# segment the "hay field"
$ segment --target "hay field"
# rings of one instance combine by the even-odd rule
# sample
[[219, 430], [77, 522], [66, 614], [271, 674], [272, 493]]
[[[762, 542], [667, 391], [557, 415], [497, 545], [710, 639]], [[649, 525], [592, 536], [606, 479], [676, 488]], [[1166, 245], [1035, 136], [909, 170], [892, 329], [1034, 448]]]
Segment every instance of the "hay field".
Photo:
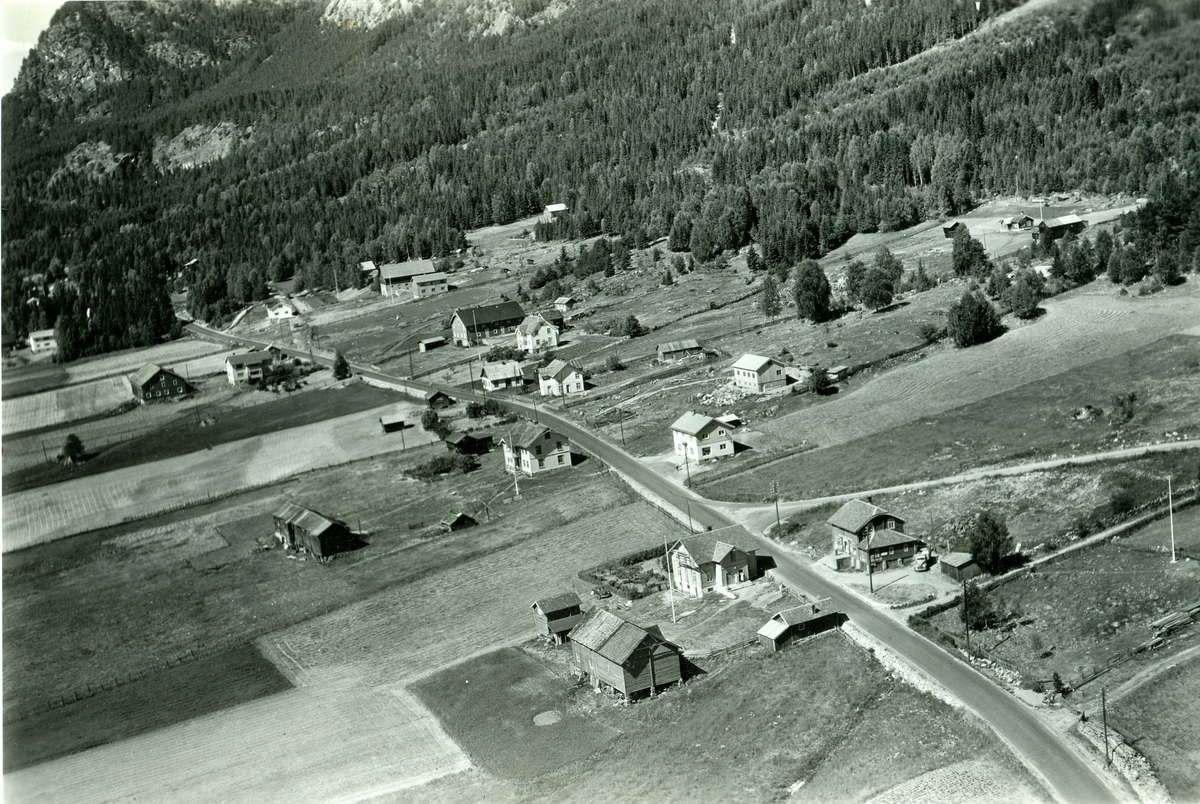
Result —
[[78, 383], [119, 374], [131, 374], [146, 364], [172, 365], [220, 352], [229, 351], [227, 346], [189, 338], [143, 349], [110, 354], [69, 364], [65, 367], [69, 383]]
[[368, 800], [467, 769], [470, 763], [435, 721], [411, 696], [399, 689], [296, 689], [5, 775], [6, 801], [115, 802], [138, 800], [204, 804], [214, 801], [291, 804], [304, 801], [347, 802]]
[[1110, 720], [1128, 740], [1136, 740], [1137, 750], [1149, 759], [1174, 801], [1200, 801], [1200, 657], [1194, 657], [1173, 667], [1110, 707]]
[[[401, 450], [401, 440], [381, 435], [378, 420], [381, 410], [394, 411], [396, 404], [383, 408], [221, 445], [203, 451], [5, 496], [3, 510], [3, 552], [7, 552], [187, 505], [254, 486], [265, 485], [313, 469]], [[406, 443], [409, 449], [439, 440], [419, 427], [406, 432]], [[416, 414], [421, 406], [414, 404], [411, 413]]]
[[128, 379], [122, 375], [7, 400], [3, 403], [2, 416], [2, 434], [6, 436], [33, 430], [48, 428], [81, 419], [102, 415], [133, 399], [132, 390]]

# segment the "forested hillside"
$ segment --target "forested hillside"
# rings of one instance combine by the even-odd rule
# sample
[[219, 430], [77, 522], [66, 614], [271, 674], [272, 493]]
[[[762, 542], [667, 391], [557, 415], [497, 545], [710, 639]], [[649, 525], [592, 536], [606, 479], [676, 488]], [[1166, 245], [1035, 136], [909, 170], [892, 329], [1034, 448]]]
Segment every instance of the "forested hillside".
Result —
[[[1186, 0], [1051, 0], [1013, 11], [1014, 3], [953, 0], [810, 0], [586, 0], [518, 3], [510, 12], [530, 22], [484, 36], [470, 6], [429, 4], [369, 28], [321, 23], [323, 5], [250, 3], [179, 6], [204, 23], [181, 45], [161, 6], [90, 4], [88, 36], [104, 43], [103, 82], [87, 97], [46, 94], [45, 59], [26, 66], [16, 91], [3, 100], [3, 312], [6, 331], [57, 325], [66, 357], [143, 342], [170, 327], [165, 291], [172, 282], [189, 288], [193, 313], [215, 319], [264, 294], [266, 281], [297, 275], [308, 285], [360, 282], [356, 262], [442, 255], [463, 244], [463, 231], [528, 215], [550, 202], [566, 202], [571, 212], [549, 235], [567, 237], [607, 232], [635, 244], [664, 235], [702, 261], [754, 239], [768, 264], [787, 265], [822, 254], [856, 232], [903, 227], [921, 219], [959, 213], [987, 194], [1084, 190], [1159, 195], [1168, 175], [1188, 223], [1200, 158], [1200, 7]], [[169, 159], [163, 155], [219, 126], [237, 133], [215, 157]], [[64, 171], [68, 154], [101, 154], [100, 142], [112, 153], [83, 170]], [[59, 12], [57, 27], [80, 10], [72, 3]], [[206, 58], [151, 58], [187, 50]]]

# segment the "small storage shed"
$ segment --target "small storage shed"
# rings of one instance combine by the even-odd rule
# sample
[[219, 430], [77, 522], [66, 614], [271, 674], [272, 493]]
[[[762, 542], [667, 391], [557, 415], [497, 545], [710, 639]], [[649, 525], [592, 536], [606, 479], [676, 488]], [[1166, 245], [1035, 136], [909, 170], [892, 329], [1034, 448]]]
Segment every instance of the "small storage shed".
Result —
[[796, 639], [802, 639], [840, 626], [847, 619], [843, 613], [835, 611], [822, 611], [812, 604], [807, 604], [782, 611], [774, 615], [757, 633], [760, 644], [774, 652], [779, 651], [789, 642]]
[[439, 336], [437, 337], [428, 338], [418, 341], [418, 350], [423, 353], [446, 345], [446, 341], [445, 337]]
[[580, 597], [572, 591], [534, 601], [531, 607], [538, 635], [552, 638], [556, 644], [563, 644], [569, 631], [583, 619]]
[[451, 406], [455, 403], [454, 399], [445, 393], [439, 390], [432, 390], [425, 392], [424, 397], [427, 406], [432, 409], [443, 409]]
[[466, 455], [478, 455], [485, 454], [491, 449], [493, 442], [493, 435], [476, 435], [460, 432], [455, 432], [444, 439], [448, 449], [453, 452]]
[[963, 552], [955, 552], [939, 557], [938, 562], [942, 572], [957, 581], [961, 582], [975, 577], [983, 573], [972, 554]]
[[477, 522], [473, 517], [463, 512], [455, 512], [442, 519], [439, 524], [447, 532], [452, 532], [476, 526]]
[[945, 239], [952, 239], [956, 235], [958, 231], [967, 231], [966, 225], [960, 221], [954, 221], [943, 225], [942, 228]]
[[381, 416], [379, 420], [384, 433], [398, 432], [406, 427], [404, 416], [400, 414], [388, 414], [390, 415]]
[[355, 541], [346, 523], [323, 515], [292, 502], [287, 502], [273, 514], [275, 534], [285, 549], [304, 549], [320, 558], [350, 549]]

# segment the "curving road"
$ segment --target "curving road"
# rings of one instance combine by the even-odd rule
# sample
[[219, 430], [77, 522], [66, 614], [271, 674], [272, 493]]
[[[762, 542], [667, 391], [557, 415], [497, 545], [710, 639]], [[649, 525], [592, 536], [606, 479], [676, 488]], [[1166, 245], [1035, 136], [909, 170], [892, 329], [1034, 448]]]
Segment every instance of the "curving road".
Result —
[[[1057, 799], [1073, 804], [1121, 801], [1121, 792], [1113, 787], [1059, 734], [1050, 729], [1022, 703], [946, 651], [843, 588], [824, 579], [796, 558], [752, 531], [762, 551], [775, 557], [777, 573], [784, 579], [818, 597], [831, 599], [855, 624], [928, 677], [935, 680], [987, 722], [1001, 739], [1032, 769], [1039, 774]], [[714, 529], [742, 524], [701, 497], [660, 476], [627, 453], [580, 426], [540, 407], [536, 415], [572, 439], [581, 449], [600, 459], [633, 483], [680, 511], [689, 510], [691, 519], [702, 529], [710, 525]], [[484, 394], [389, 376], [370, 367], [353, 367], [356, 374], [367, 378], [406, 385], [420, 390], [444, 390], [458, 398], [485, 399]], [[192, 324], [187, 328], [202, 337], [262, 347], [270, 345], [265, 342], [218, 332]], [[517, 399], [504, 399], [507, 404], [533, 414], [533, 407]], [[316, 356], [317, 363], [332, 364], [331, 358]]]

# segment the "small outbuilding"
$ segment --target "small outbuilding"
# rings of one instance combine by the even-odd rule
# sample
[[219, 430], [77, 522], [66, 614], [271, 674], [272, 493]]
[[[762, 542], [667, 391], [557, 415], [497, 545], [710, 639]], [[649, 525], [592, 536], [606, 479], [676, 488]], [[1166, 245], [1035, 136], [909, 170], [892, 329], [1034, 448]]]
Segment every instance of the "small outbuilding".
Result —
[[439, 524], [441, 528], [447, 532], [453, 532], [476, 526], [477, 522], [473, 517], [463, 512], [455, 512], [442, 519]]
[[656, 354], [659, 361], [664, 362], [678, 361], [690, 357], [702, 355], [703, 350], [697, 339], [686, 339], [658, 344]]
[[493, 435], [477, 435], [456, 431], [447, 436], [444, 440], [447, 445], [448, 450], [466, 455], [479, 455], [487, 453], [491, 449], [493, 442]]
[[801, 639], [839, 627], [847, 619], [843, 613], [835, 611], [821, 611], [815, 604], [807, 604], [785, 610], [774, 615], [757, 633], [760, 644], [774, 652], [780, 650], [791, 641]]
[[355, 540], [347, 524], [289, 501], [279, 508], [273, 515], [275, 534], [285, 549], [305, 550], [319, 557], [325, 557], [351, 549]]
[[425, 392], [424, 399], [427, 406], [432, 409], [444, 409], [449, 407], [456, 403], [454, 399], [444, 392], [439, 390], [430, 390]]
[[388, 414], [380, 417], [379, 419], [383, 433], [390, 433], [403, 430], [407, 426], [403, 414], [395, 413], [397, 414]]
[[955, 580], [961, 582], [979, 576], [983, 571], [971, 553], [955, 552], [939, 557], [938, 562], [942, 573]]
[[583, 619], [580, 597], [572, 591], [534, 601], [531, 607], [538, 635], [552, 638], [556, 644], [562, 644], [566, 639], [569, 631]]
[[968, 232], [966, 225], [960, 221], [954, 221], [943, 225], [942, 228], [944, 238], [952, 240], [959, 231]]
[[445, 346], [447, 342], [444, 336], [438, 336], [420, 340], [418, 343], [418, 350], [423, 353]]

